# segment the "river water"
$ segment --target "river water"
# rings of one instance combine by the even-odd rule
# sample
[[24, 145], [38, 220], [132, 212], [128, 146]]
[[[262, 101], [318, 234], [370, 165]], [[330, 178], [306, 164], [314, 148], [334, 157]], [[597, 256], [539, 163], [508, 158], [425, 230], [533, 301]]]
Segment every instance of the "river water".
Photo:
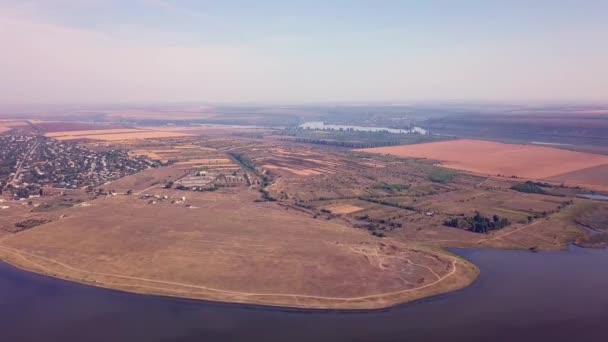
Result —
[[460, 291], [384, 310], [365, 312], [343, 312], [307, 311], [215, 303], [131, 294], [72, 283], [22, 271], [0, 262], [0, 341], [131, 341], [374, 341], [468, 341], [605, 341], [607, 336], [608, 304], [608, 251], [572, 247], [569, 252], [552, 252], [534, 253], [522, 251], [480, 250], [459, 250], [455, 252], [475, 263], [482, 271], [480, 278], [471, 286]]
[[608, 196], [604, 195], [594, 194], [579, 194], [578, 197], [594, 200], [608, 201]]

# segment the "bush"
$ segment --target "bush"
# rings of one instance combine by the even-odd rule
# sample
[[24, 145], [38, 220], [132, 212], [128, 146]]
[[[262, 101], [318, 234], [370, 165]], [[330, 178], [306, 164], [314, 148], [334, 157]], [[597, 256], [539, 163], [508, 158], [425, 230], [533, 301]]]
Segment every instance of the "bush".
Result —
[[490, 231], [500, 229], [505, 227], [511, 224], [511, 223], [507, 218], [494, 215], [491, 219], [482, 215], [477, 211], [473, 217], [456, 218], [452, 218], [444, 222], [444, 225], [451, 227], [464, 229], [478, 233], [487, 233]]
[[435, 168], [429, 175], [429, 180], [433, 182], [440, 183], [447, 183], [451, 181], [454, 177], [455, 173], [451, 171], [443, 168]]
[[511, 189], [517, 191], [527, 193], [535, 193], [542, 194], [546, 191], [542, 188], [542, 184], [544, 183], [540, 183], [529, 181], [528, 181], [524, 183], [519, 183], [512, 186], [511, 185]]
[[382, 238], [385, 237], [385, 234], [381, 232], [374, 231], [373, 233], [372, 231], [372, 235], [378, 237]]

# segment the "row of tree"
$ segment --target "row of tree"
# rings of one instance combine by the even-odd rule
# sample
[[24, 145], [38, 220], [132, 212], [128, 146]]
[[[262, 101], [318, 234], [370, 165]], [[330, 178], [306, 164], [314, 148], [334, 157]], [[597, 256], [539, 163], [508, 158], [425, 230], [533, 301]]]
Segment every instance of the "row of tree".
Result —
[[493, 215], [491, 218], [483, 216], [477, 211], [474, 216], [455, 217], [447, 220], [443, 223], [447, 226], [464, 229], [474, 232], [479, 233], [487, 233], [491, 231], [503, 228], [511, 224], [510, 220], [505, 217], [501, 217], [497, 215]]

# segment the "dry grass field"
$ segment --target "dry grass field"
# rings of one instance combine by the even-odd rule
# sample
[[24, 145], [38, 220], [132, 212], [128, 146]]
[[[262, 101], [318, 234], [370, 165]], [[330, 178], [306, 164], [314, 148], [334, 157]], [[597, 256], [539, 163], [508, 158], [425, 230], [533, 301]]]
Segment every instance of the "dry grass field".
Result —
[[112, 129], [90, 130], [74, 130], [76, 131], [70, 130], [65, 131], [49, 132], [44, 135], [52, 138], [57, 138], [69, 136], [84, 136], [88, 135], [109, 134], [114, 134], [135, 133], [144, 131], [146, 130], [136, 129], [127, 128], [125, 129]]
[[251, 133], [262, 134], [269, 132], [271, 129], [259, 127], [251, 126], [227, 125], [214, 125], [191, 126], [152, 126], [140, 127], [143, 129], [147, 129], [171, 132], [185, 133], [192, 135], [202, 135], [210, 137], [223, 137], [235, 134]]
[[6, 132], [14, 128], [19, 127], [27, 126], [29, 125], [28, 121], [24, 120], [0, 120], [0, 133]]
[[162, 187], [166, 181], [174, 181], [186, 175], [185, 171], [179, 168], [170, 165], [169, 167], [155, 168], [148, 169], [131, 176], [118, 179], [102, 186], [106, 190], [113, 190], [119, 193], [126, 193], [129, 189], [136, 193], [142, 192], [150, 188]]
[[349, 214], [360, 211], [366, 209], [363, 207], [361, 207], [354, 205], [346, 203], [337, 203], [339, 204], [334, 204], [326, 206], [322, 209], [328, 210], [332, 213], [337, 214]]
[[136, 129], [103, 129], [101, 130], [67, 131], [59, 132], [53, 132], [45, 134], [45, 136], [56, 139], [61, 141], [70, 140], [86, 139], [106, 141], [123, 141], [145, 139], [163, 138], [187, 136], [189, 134], [176, 132], [159, 131]]
[[197, 159], [189, 159], [191, 160], [177, 162], [175, 165], [180, 168], [185, 169], [192, 169], [217, 170], [229, 171], [230, 170], [237, 170], [241, 168], [236, 164], [229, 158], [199, 158]]
[[594, 203], [589, 205], [578, 215], [573, 219], [578, 223], [589, 229], [599, 232], [608, 232], [608, 203]]
[[224, 152], [215, 148], [203, 146], [199, 142], [193, 141], [188, 137], [184, 137], [184, 141], [174, 141], [168, 142], [163, 139], [144, 141], [135, 141], [129, 142], [123, 147], [130, 150], [129, 153], [133, 156], [142, 156], [165, 163], [172, 162], [176, 168], [183, 170], [200, 170], [224, 172], [233, 172], [241, 168]]
[[[314, 219], [271, 203], [254, 203], [255, 194], [246, 190], [219, 193], [188, 193], [186, 201], [190, 207], [165, 202], [152, 205], [136, 196], [118, 196], [101, 198], [84, 206], [69, 208], [62, 219], [4, 238], [0, 242], [0, 255], [18, 266], [71, 280], [130, 291], [224, 301], [311, 308], [379, 308], [464, 287], [476, 277], [477, 271], [473, 266], [442, 251], [386, 240], [381, 242], [365, 233], [334, 222]], [[163, 189], [149, 190], [161, 196], [176, 197], [183, 196], [183, 192]]]
[[297, 149], [278, 146], [269, 148], [267, 153], [261, 154], [252, 159], [263, 168], [289, 176], [310, 176], [326, 174], [334, 174], [340, 165], [340, 161], [335, 161], [317, 152], [301, 148]]
[[423, 158], [440, 161], [442, 166], [460, 170], [489, 175], [515, 176], [530, 179], [544, 179], [601, 165], [608, 164], [608, 156], [569, 151], [548, 147], [528, 145], [508, 144], [477, 140], [455, 140], [457, 141], [438, 142], [423, 144], [374, 148], [359, 150], [364, 152], [395, 155], [400, 157]]

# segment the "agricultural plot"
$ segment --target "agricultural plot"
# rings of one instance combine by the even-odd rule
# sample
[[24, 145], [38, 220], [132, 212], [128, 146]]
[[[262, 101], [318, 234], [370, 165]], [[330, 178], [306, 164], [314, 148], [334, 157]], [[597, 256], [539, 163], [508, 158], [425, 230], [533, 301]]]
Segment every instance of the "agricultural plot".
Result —
[[0, 133], [2, 133], [7, 132], [15, 128], [18, 128], [25, 127], [29, 126], [29, 122], [24, 120], [0, 120]]
[[67, 131], [46, 133], [45, 136], [56, 139], [61, 141], [85, 139], [107, 141], [124, 141], [144, 139], [164, 138], [185, 136], [189, 135], [185, 133], [162, 131], [157, 131], [137, 129], [103, 129], [101, 130]]
[[600, 190], [608, 190], [608, 164], [583, 169], [547, 178], [548, 181], [569, 184], [579, 184], [588, 187]]
[[364, 152], [395, 155], [400, 157], [423, 158], [440, 161], [444, 167], [494, 176], [500, 175], [509, 177], [513, 176], [531, 179], [544, 179], [601, 165], [608, 164], [608, 156], [562, 150], [555, 148], [532, 145], [507, 144], [487, 141], [473, 140], [457, 140], [453, 141], [403, 146], [384, 147], [359, 150]]
[[183, 169], [197, 169], [202, 170], [225, 171], [231, 171], [238, 170], [241, 168], [236, 164], [229, 158], [201, 158], [197, 159], [192, 159], [185, 161], [176, 162], [176, 166]]
[[337, 214], [349, 214], [361, 211], [365, 209], [364, 207], [357, 206], [352, 204], [344, 203], [339, 203], [335, 204], [332, 204], [321, 208], [323, 209], [330, 212], [330, 213]]
[[308, 151], [295, 151], [282, 148], [272, 148], [269, 154], [256, 157], [252, 159], [255, 163], [266, 169], [287, 175], [300, 176], [310, 176], [326, 174], [334, 174], [338, 168], [339, 163], [334, 162], [319, 154]]

